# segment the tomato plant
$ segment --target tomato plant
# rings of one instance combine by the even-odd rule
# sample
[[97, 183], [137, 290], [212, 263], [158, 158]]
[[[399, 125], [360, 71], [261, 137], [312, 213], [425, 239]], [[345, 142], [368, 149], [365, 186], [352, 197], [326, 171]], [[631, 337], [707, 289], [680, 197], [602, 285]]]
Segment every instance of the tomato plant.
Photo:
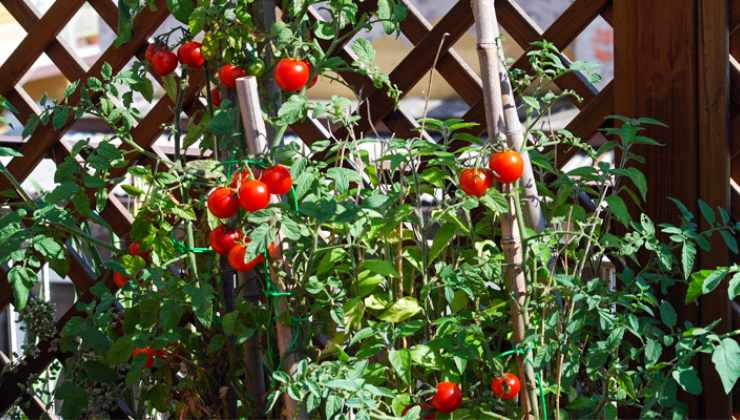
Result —
[[[133, 418], [278, 418], [285, 412], [326, 419], [419, 418], [615, 418], [617, 406], [635, 408], [645, 418], [683, 417], [688, 411], [678, 392], [703, 392], [695, 364], [699, 355], [709, 355], [728, 393], [738, 379], [736, 332], [717, 332], [714, 325], [683, 324], [668, 296], [684, 289], [689, 303], [727, 283], [729, 300], [737, 297], [738, 265], [698, 270], [695, 256], [721, 244], [735, 253], [737, 228], [726, 211], [698, 202], [699, 216], [675, 200], [681, 220], [659, 223], [638, 211], [648, 188], [635, 150], [656, 142], [635, 132], [659, 123], [653, 119], [613, 117], [602, 133], [609, 140], [597, 150], [565, 131], [534, 123], [547, 117], [555, 104], [578, 99], [572, 91], [548, 91], [554, 80], [570, 73], [552, 44], [540, 42], [526, 55], [532, 71], [510, 73], [528, 119], [523, 147], [516, 152], [502, 139], [487, 140], [470, 134], [470, 121], [427, 118], [419, 122], [425, 134], [377, 139], [359, 130], [355, 97], [313, 101], [303, 93], [318, 75], [329, 78], [352, 71], [394, 102], [401, 93], [374, 62], [373, 44], [360, 34], [378, 24], [389, 34], [396, 34], [406, 12], [401, 2], [384, 0], [370, 13], [361, 2], [285, 2], [278, 22], [264, 22], [252, 2], [170, 0], [166, 4], [183, 25], [157, 36], [145, 53], [150, 64], [136, 63], [118, 74], [104, 65], [100, 78], [72, 84], [65, 97], [28, 121], [26, 136], [40, 125], [57, 126], [73, 115], [92, 115], [105, 121], [114, 133], [95, 144], [82, 139], [57, 164], [54, 189], [30, 200], [9, 201], [0, 218], [0, 262], [5, 266], [14, 301], [35, 344], [49, 341], [68, 357], [59, 367], [53, 399], [63, 399], [63, 416], [103, 418], [124, 404]], [[115, 288], [96, 283], [78, 304], [63, 330], [56, 331], [53, 313], [31, 295], [37, 269], [47, 265], [64, 277], [72, 262], [88, 264], [96, 279], [112, 275]], [[144, 117], [132, 101], [133, 94], [155, 101], [149, 68], [159, 74], [175, 115], [161, 130], [176, 147], [167, 159], [143, 150], [133, 134]], [[220, 98], [213, 86], [233, 88], [237, 77], [269, 70], [259, 83], [268, 145], [256, 155], [248, 152], [237, 102]], [[524, 152], [531, 158], [548, 226], [535, 233], [520, 214]], [[300, 145], [284, 136], [290, 127], [311, 118], [333, 128], [331, 139]], [[130, 230], [103, 222], [114, 189], [131, 203]], [[555, 166], [555, 147], [569, 144], [598, 164], [565, 171]], [[199, 94], [213, 104], [186, 115], [186, 95], [195, 75], [207, 82]], [[147, 3], [120, 0], [119, 43], [130, 35], [131, 17]], [[501, 220], [514, 220], [523, 259], [511, 264]], [[514, 267], [530, 285], [521, 303], [514, 302], [505, 276]], [[538, 413], [524, 413], [522, 406], [508, 401], [533, 386], [540, 406]], [[177, 48], [187, 72], [157, 66], [157, 57]], [[510, 308], [515, 304], [526, 316], [522, 342], [515, 341]], [[523, 362], [537, 373], [535, 383], [501, 372], [514, 371]], [[335, 39], [349, 39], [354, 59], [348, 62]], [[195, 49], [194, 39], [201, 39], [202, 69]], [[620, 157], [612, 163], [597, 159], [604, 153]], [[18, 156], [15, 150], [0, 148], [2, 156]], [[310, 17], [317, 7], [325, 20]], [[510, 186], [492, 185], [491, 176]], [[273, 82], [291, 94], [280, 95]]]

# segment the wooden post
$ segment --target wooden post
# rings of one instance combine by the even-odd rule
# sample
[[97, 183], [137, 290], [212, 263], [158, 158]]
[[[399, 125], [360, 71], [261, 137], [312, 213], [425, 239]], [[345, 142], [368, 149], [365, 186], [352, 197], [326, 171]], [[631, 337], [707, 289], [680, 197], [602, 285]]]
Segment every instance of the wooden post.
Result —
[[[649, 116], [668, 124], [669, 128], [651, 127], [643, 133], [659, 141], [665, 147], [643, 147], [637, 150], [648, 162], [640, 168], [646, 174], [649, 184], [645, 211], [657, 222], [678, 222], [678, 211], [667, 199], [672, 196], [683, 201], [690, 210], [697, 212], [697, 199], [702, 198], [713, 206], [729, 207], [728, 90], [728, 28], [727, 5], [725, 0], [620, 0], [614, 2], [615, 60], [615, 113], [631, 117]], [[704, 390], [700, 398], [681, 393], [680, 398], [689, 404], [689, 418], [730, 418], [730, 404], [709, 361], [703, 360], [700, 367]], [[730, 317], [726, 289], [719, 287], [714, 293], [701, 299], [700, 306], [684, 304], [685, 287], [674, 287], [670, 299], [682, 319], [696, 323], [723, 319], [716, 331], [726, 331]], [[701, 253], [697, 266], [712, 268], [729, 262], [725, 247], [718, 241], [712, 244], [712, 253]]]
[[[253, 155], [257, 155], [268, 151], [270, 147], [267, 138], [267, 131], [262, 114], [257, 78], [251, 76], [242, 78], [236, 80], [236, 87], [246, 140], [249, 153]], [[285, 324], [281, 318], [282, 315], [289, 313], [288, 303], [285, 297], [280, 297], [274, 299], [277, 303], [276, 339], [282, 367], [291, 374], [296, 361], [295, 353], [291, 351], [290, 346], [292, 339], [292, 333], [291, 326]], [[296, 402], [284, 393], [284, 418], [293, 419], [297, 417], [302, 418], [304, 414], [296, 409]], [[275, 285], [279, 292], [286, 291], [285, 284], [277, 277], [271, 265], [270, 270], [270, 279], [276, 279]], [[280, 200], [276, 197], [272, 197], [273, 202]], [[248, 281], [254, 281], [253, 277]]]
[[[501, 130], [507, 136], [508, 146], [520, 151], [524, 138], [516, 111], [505, 71], [499, 71], [500, 51], [498, 24], [495, 13], [494, 0], [472, 0], [472, 7], [475, 18], [478, 54], [481, 66], [481, 74], [488, 131], [490, 141], [495, 141]], [[527, 327], [524, 307], [527, 293], [526, 279], [522, 269], [523, 253], [520, 230], [517, 225], [515, 204], [513, 196], [509, 195], [510, 212], [501, 216], [502, 244], [506, 259], [505, 274], [509, 291], [513, 296], [510, 304], [515, 344], [521, 343], [525, 339]], [[539, 411], [534, 371], [527, 354], [524, 359], [518, 357], [519, 375], [525, 386], [519, 391], [523, 414], [528, 418], [539, 418]], [[505, 192], [511, 193], [510, 186], [504, 186]], [[532, 172], [527, 158], [530, 178]], [[507, 89], [506, 96], [502, 95], [503, 89]]]

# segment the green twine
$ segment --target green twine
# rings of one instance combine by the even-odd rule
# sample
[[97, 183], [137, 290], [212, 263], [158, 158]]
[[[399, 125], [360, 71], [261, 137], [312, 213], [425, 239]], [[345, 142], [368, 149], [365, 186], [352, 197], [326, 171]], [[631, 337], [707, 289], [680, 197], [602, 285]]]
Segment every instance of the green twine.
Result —
[[181, 254], [186, 254], [191, 253], [200, 254], [214, 252], [210, 248], [204, 247], [191, 247], [183, 242], [172, 239], [176, 250]]
[[[548, 420], [548, 411], [547, 404], [544, 392], [543, 385], [542, 372], [540, 371], [537, 378], [535, 378], [540, 398], [541, 404], [543, 408], [543, 420]], [[531, 349], [526, 349], [517, 348], [500, 353], [496, 358], [501, 358], [512, 355], [524, 355], [526, 356], [531, 353]], [[531, 365], [532, 364], [528, 357], [525, 357], [525, 362]]]

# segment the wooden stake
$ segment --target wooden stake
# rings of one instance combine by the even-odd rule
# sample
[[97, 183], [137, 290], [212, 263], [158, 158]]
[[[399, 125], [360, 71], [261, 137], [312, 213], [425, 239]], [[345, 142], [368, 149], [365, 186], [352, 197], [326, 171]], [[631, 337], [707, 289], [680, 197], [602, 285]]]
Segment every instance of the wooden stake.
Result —
[[[472, 7], [475, 18], [476, 35], [478, 40], [477, 47], [481, 68], [485, 109], [490, 141], [495, 141], [501, 131], [506, 135], [508, 146], [516, 150], [521, 150], [523, 136], [508, 78], [505, 73], [499, 70], [500, 50], [498, 25], [495, 13], [494, 0], [472, 0]], [[510, 305], [515, 345], [521, 343], [526, 335], [527, 328], [524, 308], [527, 294], [526, 279], [522, 270], [523, 252], [520, 232], [517, 226], [516, 213], [517, 206], [511, 193], [511, 186], [507, 185], [503, 189], [509, 196], [509, 205], [510, 211], [501, 217], [502, 243], [506, 260], [505, 276], [512, 299]], [[519, 375], [525, 385], [520, 392], [520, 401], [524, 415], [528, 418], [539, 418], [539, 413], [536, 386], [533, 367], [528, 361], [529, 355], [524, 358], [518, 357]], [[538, 206], [529, 213], [534, 222], [544, 225], [544, 220], [540, 215], [537, 219], [537, 208], [541, 215], [541, 210]], [[525, 151], [525, 174], [528, 168], [530, 180], [533, 181], [530, 162]], [[531, 185], [524, 184], [525, 191], [535, 183], [530, 182]]]
[[[263, 119], [257, 80], [255, 77], [249, 76], [236, 80], [236, 87], [247, 147], [250, 154], [255, 155], [268, 151], [270, 147], [267, 137], [267, 130]], [[295, 352], [290, 350], [290, 345], [293, 340], [291, 326], [284, 323], [280, 316], [289, 313], [288, 303], [285, 297], [280, 296], [275, 299], [277, 303], [276, 339], [281, 362], [285, 370], [291, 374], [297, 361]], [[301, 410], [296, 410], [296, 402], [284, 393], [284, 408], [283, 417], [290, 419], [305, 417]], [[275, 285], [278, 291], [282, 292], [286, 290], [286, 286], [280, 277], [275, 274], [272, 264], [270, 270], [270, 278], [276, 280]], [[271, 201], [275, 202], [280, 200], [274, 196]], [[256, 287], [256, 280], [253, 276], [250, 281], [254, 281]], [[277, 242], [282, 243], [280, 237]], [[252, 284], [247, 283], [250, 289]]]

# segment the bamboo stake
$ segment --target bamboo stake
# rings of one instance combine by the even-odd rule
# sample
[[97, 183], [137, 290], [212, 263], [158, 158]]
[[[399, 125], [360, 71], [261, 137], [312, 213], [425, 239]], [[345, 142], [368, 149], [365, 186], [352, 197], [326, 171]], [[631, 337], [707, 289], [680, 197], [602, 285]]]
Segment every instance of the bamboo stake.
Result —
[[[499, 53], [500, 49], [498, 25], [496, 17], [494, 0], [472, 0], [472, 7], [475, 18], [476, 33], [478, 42], [477, 47], [481, 68], [485, 109], [490, 142], [495, 140], [501, 131], [506, 136], [509, 147], [520, 150], [523, 142], [523, 136], [507, 75], [499, 70]], [[525, 307], [527, 291], [526, 280], [522, 267], [523, 261], [523, 252], [520, 232], [517, 226], [516, 213], [517, 208], [511, 186], [507, 184], [503, 191], [508, 193], [510, 212], [501, 216], [502, 244], [506, 260], [505, 274], [508, 288], [512, 295], [511, 312], [515, 345], [521, 343], [525, 338], [527, 329], [525, 313]], [[539, 418], [536, 384], [532, 365], [518, 357], [519, 375], [525, 384], [520, 393], [520, 401], [524, 415], [528, 418]], [[529, 173], [531, 178], [531, 166], [527, 157], [525, 168], [529, 167]], [[539, 224], [545, 220], [540, 218]]]
[[[270, 147], [267, 137], [267, 130], [262, 115], [257, 78], [249, 76], [236, 80], [236, 89], [244, 128], [247, 147], [250, 154], [256, 155], [268, 151]], [[278, 318], [276, 324], [276, 339], [281, 362], [286, 371], [291, 373], [297, 361], [295, 352], [290, 351], [290, 344], [293, 340], [291, 326], [284, 323], [280, 317], [280, 315], [289, 313], [288, 303], [285, 297], [280, 296], [276, 298]], [[283, 417], [290, 419], [304, 417], [302, 410], [296, 410], [296, 402], [284, 393], [284, 408]], [[272, 264], [270, 270], [270, 278], [275, 280], [275, 285], [279, 292], [284, 292], [287, 288], [282, 278], [275, 273]], [[279, 198], [273, 196], [271, 200], [279, 203]], [[278, 238], [279, 243], [282, 243], [281, 238]], [[283, 259], [283, 264], [287, 263]]]

